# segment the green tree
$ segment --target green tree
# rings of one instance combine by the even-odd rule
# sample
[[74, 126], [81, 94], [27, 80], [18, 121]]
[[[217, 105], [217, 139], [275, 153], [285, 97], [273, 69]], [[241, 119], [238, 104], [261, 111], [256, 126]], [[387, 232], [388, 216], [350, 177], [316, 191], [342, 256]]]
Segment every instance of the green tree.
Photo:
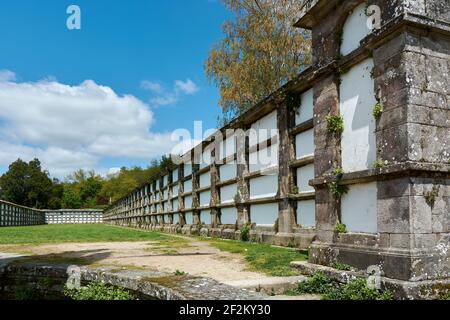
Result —
[[61, 209], [62, 207], [62, 201], [64, 193], [64, 186], [57, 178], [53, 179], [53, 186], [52, 190], [51, 197], [48, 204], [48, 209], [55, 210]]
[[64, 187], [63, 195], [62, 200], [62, 207], [66, 209], [80, 209], [82, 206], [82, 202], [80, 194], [76, 187], [78, 187], [76, 185], [72, 184], [65, 184]]
[[49, 205], [49, 201], [52, 195], [53, 189], [53, 182], [49, 177], [49, 172], [42, 170], [40, 161], [35, 159], [27, 163], [19, 159], [11, 164], [8, 171], [0, 179], [1, 196], [4, 200], [26, 206], [38, 208], [45, 208]]
[[119, 173], [109, 176], [104, 183], [100, 195], [104, 198], [114, 202], [120, 199], [139, 186], [150, 182], [157, 174], [166, 174], [167, 172], [176, 168], [170, 157], [164, 156], [159, 160], [153, 160], [149, 166], [145, 169], [138, 167], [128, 168], [121, 168]]
[[221, 42], [213, 46], [205, 63], [205, 70], [208, 77], [220, 90], [221, 98], [219, 102], [223, 112], [223, 120], [227, 121], [243, 112], [272, 93], [288, 81], [294, 78], [311, 61], [310, 50], [310, 34], [293, 27], [293, 22], [302, 5], [302, 1], [294, 0], [222, 0], [226, 7], [234, 13], [235, 19], [224, 24], [223, 29], [225, 36]]
[[102, 177], [98, 175], [93, 171], [85, 171], [80, 169], [68, 177], [64, 188], [66, 192], [64, 193], [63, 202], [64, 207], [69, 208], [90, 207], [94, 207], [98, 205], [98, 198], [104, 182]]
[[120, 174], [107, 180], [104, 184], [101, 193], [102, 196], [112, 202], [114, 202], [120, 199], [139, 186], [138, 182], [132, 177], [126, 173], [124, 174], [125, 170], [122, 170]]

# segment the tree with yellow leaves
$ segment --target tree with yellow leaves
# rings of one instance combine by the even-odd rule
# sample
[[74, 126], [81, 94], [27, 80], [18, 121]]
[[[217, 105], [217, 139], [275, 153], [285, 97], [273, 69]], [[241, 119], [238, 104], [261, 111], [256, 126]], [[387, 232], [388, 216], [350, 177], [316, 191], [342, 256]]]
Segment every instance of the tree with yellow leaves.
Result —
[[223, 112], [223, 122], [229, 121], [269, 95], [295, 76], [310, 63], [310, 34], [305, 30], [298, 29], [293, 26], [294, 20], [302, 5], [302, 1], [296, 0], [222, 0], [226, 7], [235, 13], [235, 21], [228, 21], [224, 24], [223, 29], [225, 36], [221, 42], [213, 46], [205, 63], [205, 71], [210, 80], [218, 86], [221, 98], [219, 102]]

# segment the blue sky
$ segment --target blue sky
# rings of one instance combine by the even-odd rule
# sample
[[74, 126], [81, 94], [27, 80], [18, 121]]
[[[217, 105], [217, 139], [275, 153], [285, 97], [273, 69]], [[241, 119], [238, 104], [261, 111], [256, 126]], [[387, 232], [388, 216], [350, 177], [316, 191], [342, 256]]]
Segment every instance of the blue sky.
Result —
[[[9, 162], [19, 156], [27, 160], [33, 156], [41, 157], [45, 167], [54, 175], [61, 176], [78, 167], [89, 168], [104, 172], [116, 167], [148, 164], [153, 157], [159, 157], [169, 133], [178, 128], [193, 130], [194, 120], [202, 120], [205, 128], [215, 127], [220, 110], [217, 105], [218, 91], [205, 77], [203, 65], [211, 45], [222, 38], [221, 26], [230, 15], [219, 1], [207, 0], [129, 0], [125, 1], [89, 0], [64, 1], [60, 0], [17, 0], [0, 2], [0, 37], [4, 45], [0, 51], [0, 102], [0, 172], [5, 170]], [[67, 7], [73, 3], [81, 8], [82, 30], [67, 30]], [[124, 154], [116, 150], [122, 147], [130, 147], [129, 153]], [[119, 120], [129, 122], [122, 126]]]

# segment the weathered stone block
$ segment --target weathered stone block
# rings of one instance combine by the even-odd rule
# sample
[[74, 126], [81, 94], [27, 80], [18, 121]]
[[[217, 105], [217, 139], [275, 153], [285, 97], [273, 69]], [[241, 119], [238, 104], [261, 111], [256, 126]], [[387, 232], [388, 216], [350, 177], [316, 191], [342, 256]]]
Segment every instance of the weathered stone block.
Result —
[[432, 233], [432, 210], [429, 204], [427, 204], [425, 197], [420, 197], [414, 196], [410, 198], [410, 206], [411, 214], [410, 212], [411, 226], [411, 233]]
[[409, 196], [411, 193], [410, 189], [411, 181], [409, 177], [403, 177], [405, 178], [400, 178], [388, 180], [378, 181], [377, 185], [378, 193], [378, 199], [387, 199], [397, 197], [402, 197]]
[[412, 247], [413, 245], [411, 240], [411, 236], [408, 232], [408, 234], [390, 234], [390, 247], [393, 248], [408, 249]]
[[374, 49], [373, 53], [374, 61], [376, 66], [382, 66], [384, 62], [388, 61], [391, 58], [404, 50], [406, 43], [406, 34], [400, 34], [395, 37], [384, 43], [379, 47]]
[[413, 161], [428, 162], [441, 162], [446, 163], [450, 162], [450, 137], [448, 128], [437, 127], [429, 125], [422, 125], [411, 123], [407, 125], [408, 137], [408, 159]]
[[[407, 116], [407, 121], [411, 123], [415, 123], [419, 124], [430, 125], [438, 127], [450, 128], [450, 109], [445, 109], [447, 106], [446, 96], [435, 93], [424, 92], [421, 96], [425, 99], [430, 96], [430, 99], [423, 103], [428, 105], [426, 106], [409, 105], [405, 113]], [[435, 98], [440, 101], [433, 100]], [[441, 97], [444, 100], [440, 100]]]
[[339, 167], [340, 158], [340, 154], [339, 149], [330, 147], [325, 149], [316, 149], [315, 154], [315, 163], [314, 161], [315, 169], [315, 173], [316, 177], [321, 177], [326, 175], [330, 175], [335, 168]]
[[450, 78], [448, 66], [448, 60], [430, 56], [427, 56], [425, 63], [426, 63], [426, 72], [427, 90], [435, 92], [450, 94]]
[[378, 203], [378, 231], [382, 233], [409, 233], [411, 229], [410, 214], [410, 201], [409, 197], [398, 197], [394, 198], [379, 199]]
[[437, 200], [433, 211], [432, 222], [432, 229], [434, 233], [445, 233], [450, 232], [450, 197], [442, 197]]
[[377, 132], [377, 150], [378, 158], [388, 162], [389, 163], [396, 163], [406, 161], [408, 160], [408, 151], [410, 147], [408, 144], [408, 129], [407, 124], [404, 124]]
[[434, 248], [436, 245], [436, 234], [415, 234], [413, 235], [414, 243], [414, 248], [419, 249], [425, 249]]
[[337, 207], [335, 203], [316, 203], [316, 224], [318, 229], [323, 230], [330, 231], [334, 231], [336, 223], [338, 222]]

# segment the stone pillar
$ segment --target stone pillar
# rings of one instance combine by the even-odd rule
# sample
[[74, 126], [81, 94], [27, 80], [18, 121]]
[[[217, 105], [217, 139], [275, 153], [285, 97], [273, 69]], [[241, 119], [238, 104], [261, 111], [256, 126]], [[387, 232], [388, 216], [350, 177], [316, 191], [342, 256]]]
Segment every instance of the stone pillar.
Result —
[[193, 225], [197, 226], [201, 224], [200, 217], [200, 209], [199, 211], [200, 203], [199, 196], [200, 196], [198, 191], [200, 187], [199, 181], [200, 177], [198, 172], [200, 168], [200, 162], [202, 157], [203, 145], [204, 144], [200, 144], [194, 151], [192, 155], [192, 167], [193, 165], [192, 172], [193, 172], [192, 177], [192, 191], [193, 189], [192, 196], [193, 218]]
[[339, 114], [339, 77], [335, 73], [317, 83], [314, 87], [314, 114], [315, 178], [324, 178], [323, 183], [315, 185], [316, 197], [316, 218], [317, 240], [321, 242], [331, 242], [333, 238], [336, 224], [340, 222], [340, 202], [330, 192], [326, 184], [326, 178], [332, 175], [333, 170], [341, 167], [340, 135], [329, 134], [327, 123], [327, 117], [331, 115], [335, 115]]
[[183, 198], [184, 190], [184, 164], [180, 164], [179, 167], [178, 191], [179, 207], [179, 217], [180, 225], [181, 227], [185, 225], [186, 223], [184, 215], [184, 196]]
[[250, 211], [250, 205], [246, 202], [250, 200], [249, 183], [245, 176], [249, 173], [249, 138], [242, 127], [242, 130], [236, 130], [236, 140], [237, 146], [236, 150], [237, 154], [237, 178], [238, 176], [237, 185], [238, 193], [236, 199], [236, 205], [238, 213], [238, 228], [240, 228], [244, 225], [251, 222]]
[[[353, 9], [362, 4], [363, 0], [328, 1], [322, 0], [316, 1], [308, 0], [297, 25], [312, 29], [314, 64], [311, 69], [316, 73], [314, 89], [315, 153], [315, 172], [316, 178], [313, 182], [316, 192], [317, 237], [311, 248], [310, 261], [314, 263], [332, 265], [336, 262], [346, 263], [363, 270], [370, 266], [376, 265], [381, 267], [382, 275], [389, 279], [396, 279], [414, 282], [417, 288], [420, 281], [449, 278], [450, 272], [449, 250], [441, 250], [450, 246], [450, 168], [449, 164], [450, 158], [450, 112], [448, 107], [449, 89], [450, 32], [447, 26], [450, 21], [448, 0], [413, 1], [401, 0], [394, 2], [386, 0], [374, 0], [367, 3], [379, 5], [381, 12], [381, 30], [371, 30], [350, 55], [340, 56], [340, 49], [342, 30], [349, 14]], [[340, 78], [342, 73], [373, 57], [374, 68], [371, 73], [374, 83], [375, 97], [381, 110], [377, 117], [376, 132], [376, 165], [365, 170], [346, 172], [338, 177], [332, 170], [342, 167], [341, 150], [339, 137], [328, 133], [326, 116], [340, 113]], [[341, 221], [341, 205], [327, 186], [330, 181], [353, 188], [376, 182], [377, 232], [373, 234], [358, 232], [338, 233], [335, 229], [336, 224]], [[357, 127], [357, 123], [352, 122], [345, 125]]]
[[212, 228], [216, 228], [219, 224], [220, 220], [220, 210], [217, 205], [219, 204], [220, 200], [220, 189], [217, 185], [220, 180], [220, 173], [219, 168], [217, 163], [219, 156], [219, 150], [218, 152], [219, 145], [216, 138], [212, 141], [213, 146], [211, 149], [211, 166], [210, 170], [211, 176], [211, 222]]
[[278, 232], [280, 235], [292, 233], [296, 223], [294, 205], [290, 200], [291, 189], [294, 184], [292, 171], [290, 167], [291, 161], [295, 159], [295, 141], [289, 130], [295, 126], [295, 114], [294, 110], [287, 108], [289, 107], [285, 104], [278, 106], [277, 119], [277, 125], [279, 133], [278, 166], [278, 177], [279, 189], [278, 198], [280, 199], [279, 203]]

